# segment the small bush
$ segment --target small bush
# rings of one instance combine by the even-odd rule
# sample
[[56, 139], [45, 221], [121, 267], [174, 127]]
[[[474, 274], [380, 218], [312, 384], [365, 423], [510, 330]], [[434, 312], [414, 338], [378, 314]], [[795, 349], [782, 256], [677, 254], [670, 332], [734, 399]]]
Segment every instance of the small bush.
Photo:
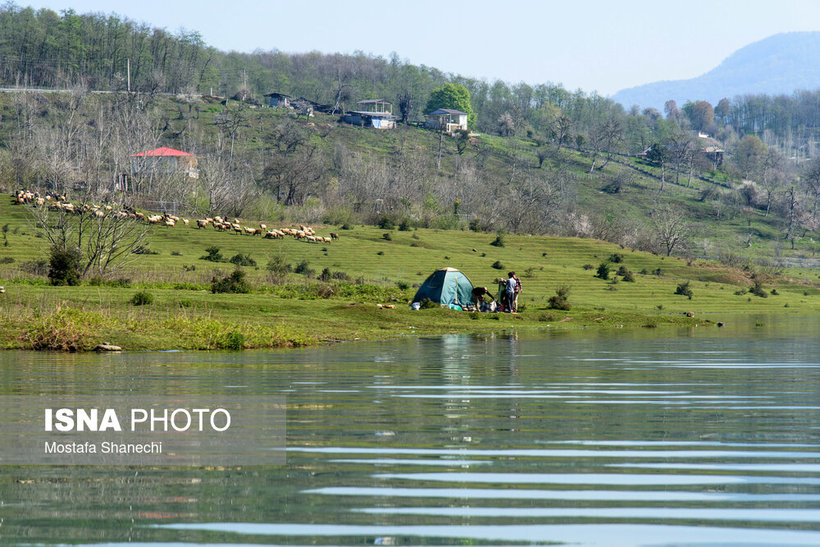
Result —
[[15, 259], [12, 257], [3, 257], [1, 258], [0, 259], [0, 264], [10, 264], [15, 262]]
[[79, 249], [63, 249], [52, 247], [50, 254], [48, 277], [52, 285], [59, 286], [63, 285], [74, 286], [80, 284], [80, 268], [81, 253]]
[[251, 267], [255, 267], [257, 264], [255, 260], [251, 258], [249, 254], [238, 253], [231, 258], [229, 262], [238, 266]]
[[499, 270], [503, 270], [504, 268], [504, 266], [501, 262], [497, 260], [490, 266], [493, 268]]
[[302, 260], [301, 262], [297, 264], [294, 270], [295, 273], [308, 275], [308, 271], [309, 272], [313, 271], [309, 269], [309, 262], [305, 260]]
[[342, 271], [335, 271], [331, 273], [331, 278], [335, 280], [349, 282], [351, 279], [349, 275], [346, 272]]
[[497, 247], [503, 247], [505, 246], [505, 242], [502, 233], [498, 233], [498, 234], [495, 240], [490, 243], [490, 245]]
[[392, 237], [390, 233], [389, 232], [385, 232], [382, 236], [382, 240], [383, 239], [387, 241], [392, 241]]
[[405, 290], [409, 289], [409, 284], [405, 282], [401, 281], [400, 281], [396, 284], [399, 289], [404, 291]]
[[595, 277], [605, 280], [609, 280], [610, 268], [608, 262], [602, 262], [598, 267], [596, 271]]
[[690, 281], [685, 281], [687, 282], [679, 283], [675, 291], [675, 295], [680, 295], [687, 296], [691, 300], [693, 296], [693, 292], [690, 286]]
[[132, 254], [143, 255], [157, 255], [161, 252], [152, 250], [146, 245], [138, 245], [132, 250]]
[[271, 273], [283, 276], [292, 271], [292, 266], [285, 262], [284, 258], [278, 255], [273, 255], [269, 260], [266, 266], [266, 270]]
[[588, 264], [583, 265], [583, 269], [586, 270], [590, 270], [594, 268], [595, 267], [591, 264], [587, 263]]
[[132, 305], [137, 306], [149, 305], [153, 304], [154, 296], [150, 292], [144, 291], [139, 291], [133, 295], [130, 301]]
[[439, 308], [440, 306], [438, 303], [434, 302], [428, 298], [426, 298], [421, 301], [420, 305], [420, 309], [428, 309]]
[[771, 295], [775, 296], [779, 295], [778, 290], [777, 292], [776, 288], [772, 288], [770, 292]]
[[399, 225], [398, 228], [399, 231], [411, 231], [411, 227], [408, 220], [407, 219], [403, 219]]
[[224, 262], [225, 260], [221, 254], [219, 248], [215, 246], [212, 246], [205, 249], [206, 255], [201, 256], [199, 259], [214, 262]]
[[214, 340], [214, 345], [219, 349], [239, 351], [243, 349], [245, 342], [245, 335], [238, 331], [235, 330], [223, 333]]
[[748, 292], [754, 295], [763, 298], [768, 298], [768, 293], [764, 290], [761, 278], [755, 277], [753, 280], [753, 285], [748, 290]]
[[34, 275], [43, 276], [48, 274], [49, 268], [49, 262], [43, 259], [38, 260], [30, 261], [20, 264], [20, 268], [25, 272], [29, 274]]
[[378, 221], [377, 225], [381, 229], [391, 230], [395, 228], [395, 223], [393, 219], [387, 215], [383, 215]]
[[482, 228], [480, 220], [477, 218], [472, 218], [468, 226], [471, 231], [478, 233], [483, 231]]
[[613, 263], [619, 263], [623, 262], [624, 255], [618, 253], [614, 253], [612, 254], [611, 254], [608, 260]]
[[568, 311], [571, 309], [571, 305], [568, 301], [570, 291], [570, 287], [562, 284], [556, 291], [556, 295], [549, 298], [548, 304], [548, 308]]
[[229, 275], [220, 279], [216, 277], [212, 278], [211, 289], [212, 293], [240, 293], [242, 294], [250, 292], [250, 287], [245, 278], [245, 271], [238, 269], [236, 269]]
[[322, 271], [318, 277], [319, 281], [327, 282], [331, 280], [331, 273], [330, 269], [326, 267]]
[[171, 256], [182, 256], [182, 253], [176, 250], [172, 251], [171, 252]]

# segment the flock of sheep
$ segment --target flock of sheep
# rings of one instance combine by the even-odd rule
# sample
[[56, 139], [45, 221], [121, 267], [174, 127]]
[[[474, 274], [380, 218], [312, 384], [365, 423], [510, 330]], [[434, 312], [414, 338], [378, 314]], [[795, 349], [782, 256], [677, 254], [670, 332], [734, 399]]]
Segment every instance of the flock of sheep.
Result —
[[[58, 210], [68, 213], [76, 214], [91, 213], [98, 217], [103, 217], [110, 213], [119, 218], [129, 218], [143, 221], [152, 224], [173, 227], [180, 222], [187, 226], [191, 223], [189, 219], [165, 213], [161, 214], [146, 214], [126, 208], [114, 210], [117, 204], [109, 205], [93, 205], [85, 204], [77, 206], [67, 200], [65, 195], [49, 195], [41, 196], [37, 193], [25, 190], [18, 190], [11, 196], [16, 204], [28, 204], [39, 207], [47, 206], [51, 210]], [[314, 229], [309, 226], [300, 225], [296, 228], [268, 228], [266, 224], [260, 223], [259, 228], [244, 226], [235, 218], [232, 223], [229, 219], [218, 216], [195, 220], [198, 230], [210, 226], [219, 231], [232, 231], [237, 234], [260, 235], [270, 239], [281, 239], [287, 236], [313, 243], [330, 243], [340, 236], [336, 233], [330, 233], [330, 237], [317, 235]]]

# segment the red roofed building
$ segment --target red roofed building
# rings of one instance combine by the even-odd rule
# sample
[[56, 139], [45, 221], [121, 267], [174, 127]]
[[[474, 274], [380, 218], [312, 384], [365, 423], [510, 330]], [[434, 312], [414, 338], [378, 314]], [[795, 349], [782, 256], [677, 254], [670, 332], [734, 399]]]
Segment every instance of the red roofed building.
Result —
[[131, 155], [132, 173], [134, 177], [157, 175], [169, 175], [181, 173], [191, 178], [198, 178], [198, 157], [190, 153], [166, 147], [161, 147], [155, 149]]

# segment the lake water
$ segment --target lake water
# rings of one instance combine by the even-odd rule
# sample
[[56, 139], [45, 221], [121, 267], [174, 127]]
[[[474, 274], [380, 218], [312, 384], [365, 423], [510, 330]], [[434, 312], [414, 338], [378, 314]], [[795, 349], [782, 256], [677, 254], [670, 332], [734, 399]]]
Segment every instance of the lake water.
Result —
[[110, 394], [223, 396], [230, 394], [285, 397], [287, 409], [287, 464], [243, 469], [0, 466], [0, 542], [4, 543], [417, 545], [510, 544], [638, 545], [820, 545], [820, 318], [804, 318], [681, 330], [613, 330], [584, 338], [549, 332], [425, 338], [377, 343], [355, 343], [298, 351], [225, 353], [126, 353], [114, 355], [66, 355], [0, 352], [3, 394]]

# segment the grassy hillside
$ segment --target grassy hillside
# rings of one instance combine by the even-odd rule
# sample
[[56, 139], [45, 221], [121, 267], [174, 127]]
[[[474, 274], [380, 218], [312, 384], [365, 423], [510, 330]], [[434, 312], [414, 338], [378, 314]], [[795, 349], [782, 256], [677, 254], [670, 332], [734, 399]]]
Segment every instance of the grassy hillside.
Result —
[[[0, 297], [0, 344], [5, 347], [88, 349], [104, 341], [133, 349], [273, 347], [309, 344], [322, 341], [391, 337], [410, 334], [477, 331], [532, 327], [573, 329], [585, 326], [656, 326], [664, 323], [705, 326], [734, 314], [815, 313], [820, 309], [820, 285], [815, 271], [793, 271], [788, 278], [765, 277], [766, 298], [748, 294], [751, 273], [708, 262], [662, 257], [589, 239], [505, 235], [503, 247], [492, 246], [495, 235], [455, 230], [417, 229], [402, 231], [355, 225], [347, 230], [317, 225], [319, 235], [337, 231], [341, 238], [329, 244], [313, 244], [293, 239], [274, 240], [184, 226], [151, 228], [148, 247], [153, 254], [141, 254], [108, 281], [87, 281], [77, 287], [51, 287], [44, 276], [31, 274], [35, 262], [47, 259], [47, 246], [30, 221], [27, 206], [13, 205], [5, 197], [0, 203], [5, 242], [0, 244], [0, 283], [7, 290]], [[407, 304], [418, 286], [434, 269], [449, 265], [463, 270], [475, 285], [486, 285], [494, 292], [493, 280], [511, 269], [521, 276], [524, 286], [522, 314], [475, 314], [437, 310], [410, 311]], [[210, 279], [232, 272], [234, 265], [201, 260], [212, 245], [227, 259], [241, 252], [256, 261], [257, 267], [244, 267], [252, 286], [251, 294], [211, 294]], [[307, 274], [289, 273], [274, 282], [266, 266], [273, 256], [293, 266], [306, 262]], [[634, 274], [635, 282], [605, 280], [593, 277], [601, 262], [610, 262], [613, 274], [622, 264]], [[562, 284], [570, 287], [571, 311], [547, 310], [548, 300]], [[154, 303], [137, 307], [130, 302], [137, 291], [150, 292]], [[693, 299], [674, 294], [678, 284], [689, 281]], [[315, 279], [326, 267], [332, 275], [326, 283]], [[380, 308], [377, 304], [395, 304], [396, 309]], [[257, 220], [242, 219], [249, 226]]]

